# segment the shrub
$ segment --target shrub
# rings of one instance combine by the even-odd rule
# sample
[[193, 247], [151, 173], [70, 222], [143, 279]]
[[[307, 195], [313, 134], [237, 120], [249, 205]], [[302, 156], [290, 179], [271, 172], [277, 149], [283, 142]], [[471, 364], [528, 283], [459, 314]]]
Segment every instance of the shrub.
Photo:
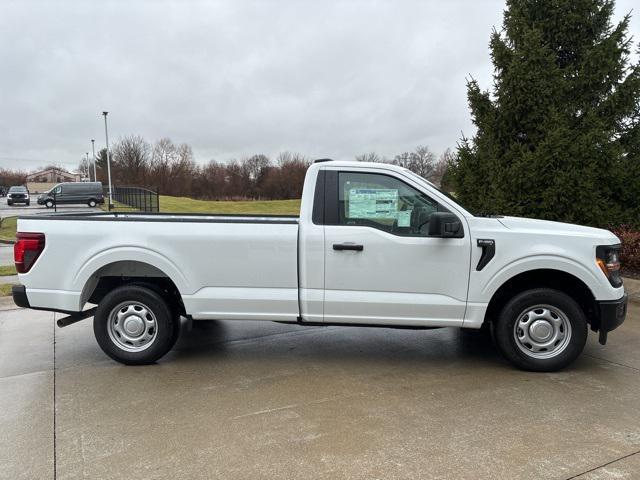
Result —
[[622, 225], [617, 227], [612, 228], [612, 230], [620, 239], [622, 244], [621, 259], [623, 272], [630, 272], [640, 276], [640, 231], [627, 225]]

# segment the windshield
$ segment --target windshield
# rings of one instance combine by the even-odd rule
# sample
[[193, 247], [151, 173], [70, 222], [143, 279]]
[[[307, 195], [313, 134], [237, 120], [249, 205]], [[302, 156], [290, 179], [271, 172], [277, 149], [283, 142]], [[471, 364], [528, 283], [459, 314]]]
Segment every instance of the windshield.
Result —
[[477, 216], [477, 213], [475, 213], [460, 202], [461, 201], [450, 193], [440, 188], [434, 184], [430, 181], [415, 173], [407, 169], [404, 170], [415, 179], [425, 183], [445, 196], [457, 205], [461, 207], [473, 216]]
[[9, 193], [24, 193], [27, 191], [25, 187], [18, 186], [14, 186], [9, 189]]

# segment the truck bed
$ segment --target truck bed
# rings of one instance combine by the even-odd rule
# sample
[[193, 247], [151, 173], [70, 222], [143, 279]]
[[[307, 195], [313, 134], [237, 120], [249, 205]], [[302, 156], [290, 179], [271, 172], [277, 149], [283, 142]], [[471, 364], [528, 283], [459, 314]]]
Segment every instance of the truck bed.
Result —
[[99, 276], [132, 277], [168, 277], [181, 294], [187, 313], [195, 318], [296, 320], [298, 315], [298, 277], [297, 252], [298, 218], [293, 216], [90, 212], [85, 214], [59, 213], [18, 217], [18, 232], [39, 232], [45, 234], [45, 249], [29, 272], [19, 276], [32, 307], [46, 307], [69, 311], [80, 311], [90, 297]]

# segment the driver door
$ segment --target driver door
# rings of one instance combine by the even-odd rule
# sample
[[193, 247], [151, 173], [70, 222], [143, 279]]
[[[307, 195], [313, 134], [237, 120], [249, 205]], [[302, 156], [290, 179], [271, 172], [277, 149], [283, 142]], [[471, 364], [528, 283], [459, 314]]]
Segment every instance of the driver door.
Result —
[[325, 283], [324, 322], [339, 323], [461, 326], [465, 315], [470, 263], [470, 240], [465, 221], [461, 220], [465, 230], [463, 238], [436, 238], [428, 236], [429, 215], [434, 212], [447, 210], [423, 192], [407, 178], [398, 178], [390, 172], [375, 173], [351, 171], [328, 171], [325, 192]]

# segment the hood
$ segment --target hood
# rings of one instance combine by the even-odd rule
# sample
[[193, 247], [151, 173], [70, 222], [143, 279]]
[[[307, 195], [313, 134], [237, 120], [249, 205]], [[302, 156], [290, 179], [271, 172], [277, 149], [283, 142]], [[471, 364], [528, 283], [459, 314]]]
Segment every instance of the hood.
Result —
[[497, 220], [510, 230], [528, 233], [541, 234], [551, 234], [570, 235], [584, 237], [588, 237], [600, 239], [608, 243], [619, 243], [620, 241], [615, 235], [608, 230], [574, 224], [543, 220], [507, 216], [498, 218]]

